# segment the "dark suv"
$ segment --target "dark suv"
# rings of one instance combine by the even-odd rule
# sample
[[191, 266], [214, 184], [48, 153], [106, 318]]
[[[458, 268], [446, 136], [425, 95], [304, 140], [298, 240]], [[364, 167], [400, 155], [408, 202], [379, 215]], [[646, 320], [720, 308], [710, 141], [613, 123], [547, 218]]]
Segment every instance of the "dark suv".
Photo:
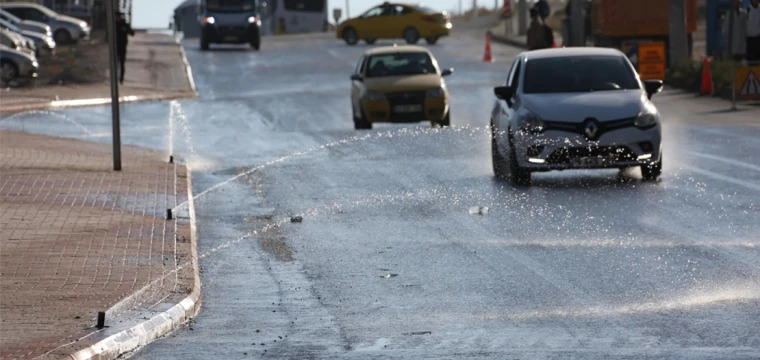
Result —
[[250, 44], [255, 50], [259, 50], [261, 38], [260, 33], [261, 21], [259, 16], [257, 0], [200, 0], [198, 12], [201, 28], [200, 45], [202, 50], [208, 50], [211, 43]]

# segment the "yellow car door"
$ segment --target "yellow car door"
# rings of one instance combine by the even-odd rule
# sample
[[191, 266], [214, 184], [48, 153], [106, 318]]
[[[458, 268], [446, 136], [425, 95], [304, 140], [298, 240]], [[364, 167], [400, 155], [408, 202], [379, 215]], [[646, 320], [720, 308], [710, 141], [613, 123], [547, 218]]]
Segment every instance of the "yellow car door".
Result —
[[384, 23], [383, 18], [384, 9], [382, 6], [378, 6], [369, 10], [362, 15], [357, 23], [356, 29], [359, 37], [363, 39], [377, 39], [381, 35]]
[[411, 25], [413, 26], [414, 20], [416, 18], [413, 14], [414, 10], [412, 8], [402, 5], [393, 5], [393, 13], [392, 20], [388, 22], [388, 32], [387, 36], [390, 38], [399, 38], [403, 37], [403, 33], [406, 28]]

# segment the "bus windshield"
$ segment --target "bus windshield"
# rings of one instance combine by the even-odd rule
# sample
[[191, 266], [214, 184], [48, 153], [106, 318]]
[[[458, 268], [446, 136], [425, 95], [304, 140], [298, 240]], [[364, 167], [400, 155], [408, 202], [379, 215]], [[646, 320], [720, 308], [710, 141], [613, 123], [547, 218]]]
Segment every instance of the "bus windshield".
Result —
[[257, 0], [206, 0], [206, 8], [208, 11], [223, 12], [231, 12], [252, 11], [256, 9]]
[[326, 1], [322, 0], [284, 0], [284, 6], [285, 10], [290, 11], [313, 12], [323, 12], [325, 5]]

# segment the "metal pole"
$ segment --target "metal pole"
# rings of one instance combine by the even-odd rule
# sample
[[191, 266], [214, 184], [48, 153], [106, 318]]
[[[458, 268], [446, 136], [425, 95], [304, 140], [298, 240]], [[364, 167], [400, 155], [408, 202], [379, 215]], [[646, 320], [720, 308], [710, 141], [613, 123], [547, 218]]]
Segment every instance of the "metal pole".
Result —
[[736, 63], [734, 53], [734, 46], [733, 42], [734, 38], [734, 26], [735, 18], [736, 14], [739, 9], [734, 9], [733, 3], [729, 12], [729, 19], [728, 24], [729, 28], [728, 33], [728, 55], [731, 61], [732, 69], [731, 94], [732, 92], [732, 105], [731, 110], [737, 110], [736, 103]]
[[580, 47], [585, 46], [584, 21], [584, 11], [583, 0], [571, 0], [570, 32], [571, 46]]
[[462, 1], [464, 0], [459, 0], [458, 3], [458, 12], [461, 17], [464, 13], [463, 12], [463, 8]]
[[120, 126], [119, 100], [118, 85], [118, 72], [117, 67], [116, 40], [115, 7], [113, 2], [119, 0], [105, 0], [107, 16], [107, 32], [109, 48], [110, 77], [111, 85], [112, 128], [113, 140], [113, 161], [114, 171], [121, 171]]
[[668, 0], [669, 34], [670, 66], [672, 68], [676, 67], [684, 61], [688, 59], [688, 44], [686, 28], [686, 23], [685, 0]]
[[345, 0], [346, 15], [346, 19], [348, 19], [350, 18], [349, 5], [349, 0]]
[[518, 16], [518, 35], [523, 35], [527, 34], [527, 15], [528, 9], [527, 4], [527, 0], [519, 0], [517, 8]]

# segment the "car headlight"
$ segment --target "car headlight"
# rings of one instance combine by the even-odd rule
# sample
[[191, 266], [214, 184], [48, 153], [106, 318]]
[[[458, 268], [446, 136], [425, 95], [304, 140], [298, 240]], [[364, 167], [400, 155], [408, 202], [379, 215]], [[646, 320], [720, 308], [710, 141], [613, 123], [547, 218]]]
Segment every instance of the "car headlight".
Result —
[[37, 61], [33, 61], [32, 64], [32, 65], [34, 68], [38, 68], [39, 67], [39, 63]]
[[644, 112], [639, 114], [634, 122], [634, 125], [640, 128], [645, 128], [650, 127], [656, 124], [657, 122], [657, 118], [654, 113]]
[[527, 111], [525, 115], [521, 119], [521, 129], [534, 133], [541, 133], [544, 129], [544, 123], [542, 119], [537, 115], [533, 112]]
[[380, 92], [367, 92], [364, 97], [366, 100], [373, 101], [384, 100], [385, 98], [385, 94]]
[[213, 16], [209, 16], [204, 18], [204, 23], [209, 24], [215, 24], [215, 18]]
[[251, 24], [256, 23], [256, 17], [254, 16], [250, 16], [248, 19], [248, 23]]
[[431, 89], [427, 91], [426, 95], [427, 97], [436, 98], [443, 98], [445, 95], [445, 93], [442, 87], [438, 87], [440, 88]]

